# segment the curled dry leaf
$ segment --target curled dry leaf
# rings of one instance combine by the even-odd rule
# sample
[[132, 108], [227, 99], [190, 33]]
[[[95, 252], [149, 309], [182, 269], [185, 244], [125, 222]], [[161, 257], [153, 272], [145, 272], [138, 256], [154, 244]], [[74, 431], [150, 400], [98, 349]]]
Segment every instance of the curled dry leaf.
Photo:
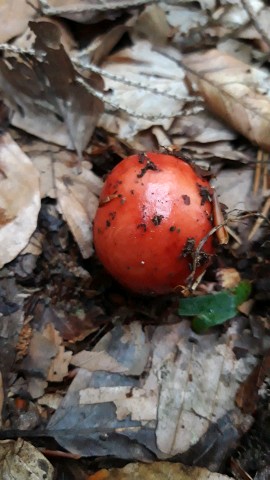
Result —
[[196, 83], [200, 93], [204, 98], [207, 105], [213, 112], [241, 134], [248, 138], [251, 142], [255, 143], [265, 150], [270, 151], [270, 138], [269, 133], [270, 111], [270, 95], [268, 81], [268, 74], [262, 70], [257, 69], [217, 50], [212, 50], [205, 53], [187, 55], [183, 61], [188, 71], [191, 78]]
[[92, 223], [98, 204], [98, 197], [102, 186], [102, 182], [100, 178], [92, 172], [90, 163], [85, 161], [81, 162], [81, 171], [79, 175], [76, 171], [77, 161], [76, 155], [72, 152], [62, 150], [57, 152], [53, 151], [53, 147], [47, 144], [47, 151], [41, 152], [30, 152], [33, 162], [40, 172], [42, 197], [47, 197], [56, 198], [58, 202], [57, 206], [67, 223], [77, 243], [84, 258], [88, 258], [93, 253], [92, 242]]
[[0, 257], [0, 269], [4, 265], [12, 260], [24, 249], [36, 227], [40, 204], [39, 175], [37, 170], [29, 159], [13, 140], [9, 134], [5, 134], [0, 137], [0, 242], [1, 246]]

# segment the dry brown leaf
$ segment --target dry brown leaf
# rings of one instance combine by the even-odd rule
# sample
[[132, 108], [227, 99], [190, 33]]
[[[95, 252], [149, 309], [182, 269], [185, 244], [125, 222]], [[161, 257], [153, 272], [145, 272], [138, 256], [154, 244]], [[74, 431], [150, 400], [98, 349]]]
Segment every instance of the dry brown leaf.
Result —
[[270, 138], [269, 133], [270, 111], [270, 97], [268, 81], [268, 74], [262, 70], [257, 69], [217, 50], [211, 50], [206, 53], [202, 53], [187, 55], [183, 60], [188, 70], [190, 78], [196, 83], [200, 93], [204, 98], [207, 105], [215, 114], [221, 118], [237, 131], [248, 138], [251, 142], [255, 143], [263, 149], [270, 151]]
[[40, 479], [53, 480], [53, 476], [54, 471], [53, 467], [43, 454], [31, 444], [22, 439], [19, 439], [15, 441], [11, 440], [0, 441], [0, 475], [1, 479], [11, 480], [14, 479], [26, 480], [33, 479]]
[[30, 237], [36, 228], [38, 215], [40, 207], [39, 173], [30, 160], [7, 133], [1, 136], [0, 143], [0, 242], [1, 246], [0, 257], [0, 267], [14, 259], [27, 245]]
[[[65, 23], [59, 19], [55, 18], [43, 17], [43, 16], [35, 19], [36, 22], [46, 22], [51, 23], [57, 26], [60, 30], [61, 37], [60, 40], [66, 52], [70, 53], [76, 46], [76, 43], [70, 31]], [[24, 32], [24, 33], [15, 40], [13, 44], [17, 47], [21, 48], [26, 50], [32, 48], [35, 40], [35, 35], [29, 26]]]
[[98, 198], [88, 191], [86, 185], [80, 190], [79, 182], [72, 184], [65, 183], [61, 180], [56, 179], [56, 185], [58, 196], [59, 208], [71, 231], [80, 249], [81, 253], [84, 258], [87, 258], [92, 255], [93, 251], [92, 240], [93, 240], [92, 227], [92, 221], [95, 215], [96, 210], [98, 206]]
[[78, 82], [83, 81], [91, 89], [102, 90], [103, 84], [101, 77], [96, 74], [87, 74], [83, 78], [75, 69], [61, 42], [61, 31], [56, 23], [44, 21], [30, 22], [30, 26], [36, 37], [34, 45], [35, 55], [28, 55], [20, 56], [6, 52], [5, 57], [0, 60], [0, 84], [4, 93], [5, 101], [13, 113], [11, 120], [13, 125], [39, 137], [77, 150], [79, 157], [89, 142], [99, 116], [103, 109], [103, 105], [101, 101], [87, 91], [85, 86]]
[[133, 35], [143, 38], [146, 38], [150, 40], [152, 44], [156, 46], [161, 45], [165, 45], [167, 42], [172, 29], [170, 27], [167, 21], [165, 13], [163, 9], [158, 5], [150, 5], [145, 7], [145, 8], [139, 16], [133, 28]]
[[28, 22], [35, 16], [38, 5], [38, 1], [36, 0], [29, 2], [26, 0], [1, 0], [0, 5], [1, 31], [0, 29], [0, 43], [3, 43], [23, 33], [27, 27]]

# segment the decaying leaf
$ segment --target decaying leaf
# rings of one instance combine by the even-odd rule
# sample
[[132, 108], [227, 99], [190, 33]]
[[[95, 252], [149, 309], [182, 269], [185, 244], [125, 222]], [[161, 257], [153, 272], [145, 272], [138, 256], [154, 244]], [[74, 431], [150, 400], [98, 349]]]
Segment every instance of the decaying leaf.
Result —
[[23, 320], [24, 316], [23, 311], [23, 298], [20, 290], [16, 285], [14, 278], [5, 278], [5, 277], [0, 280], [0, 350], [2, 354], [0, 357], [0, 370], [2, 374], [3, 386], [5, 387], [8, 380], [8, 377], [16, 361], [16, 348], [20, 333], [23, 326]]
[[217, 50], [211, 50], [206, 53], [191, 54], [185, 57], [183, 61], [187, 68], [191, 79], [194, 80], [209, 109], [252, 142], [257, 144], [263, 149], [270, 151], [270, 138], [269, 133], [270, 111], [270, 94], [268, 82], [268, 74], [262, 70], [257, 69]]
[[[30, 341], [28, 354], [23, 358], [21, 365], [22, 369], [29, 377], [34, 379], [34, 383], [30, 388], [33, 399], [42, 396], [47, 385], [47, 381], [55, 382], [62, 381], [68, 371], [68, 367], [72, 354], [70, 351], [65, 351], [64, 347], [62, 344], [62, 339], [52, 324], [48, 323], [41, 331], [34, 331]], [[37, 384], [35, 384], [35, 376], [37, 380]]]
[[[220, 438], [219, 429], [227, 428], [231, 433], [226, 439], [226, 447], [238, 437], [233, 418], [237, 418], [237, 422], [242, 422], [238, 411], [235, 417], [234, 397], [240, 383], [246, 378], [256, 363], [256, 357], [249, 351], [244, 358], [236, 357], [233, 349], [241, 330], [238, 322], [232, 324], [226, 333], [220, 336], [216, 333], [199, 336], [192, 332], [188, 322], [183, 322], [169, 326], [149, 327], [148, 334], [151, 339], [148, 361], [140, 378], [116, 372], [101, 370], [89, 372], [82, 367], [73, 381], [66, 396], [49, 423], [49, 430], [60, 444], [72, 452], [87, 455], [110, 455], [138, 459], [153, 459], [155, 455], [162, 460], [182, 453], [185, 462], [189, 462], [188, 451], [192, 456], [192, 447], [196, 448], [196, 458], [200, 458], [200, 466], [205, 451], [208, 451], [209, 443], [216, 445]], [[133, 349], [122, 343], [123, 327], [115, 327], [109, 337], [105, 337], [103, 347], [120, 364], [124, 364], [127, 357], [130, 365], [135, 361], [139, 346], [145, 350], [145, 336], [136, 334], [137, 349]], [[132, 331], [137, 332], [139, 323], [134, 331], [132, 324], [124, 327], [132, 346]], [[211, 465], [215, 465], [224, 447], [221, 444], [217, 458], [211, 449], [212, 461]], [[101, 442], [100, 435], [105, 435], [106, 441]], [[136, 449], [131, 447], [136, 440]]]
[[254, 413], [258, 407], [259, 395], [260, 388], [262, 394], [262, 386], [265, 379], [269, 378], [270, 372], [270, 351], [268, 350], [258, 366], [257, 365], [244, 382], [240, 386], [237, 392], [236, 397], [236, 402], [240, 409], [246, 413]]
[[147, 465], [136, 463], [129, 464], [122, 468], [115, 468], [108, 470], [104, 469], [97, 472], [89, 477], [89, 480], [138, 480], [142, 479], [147, 480], [162, 480], [166, 479], [175, 480], [228, 480], [232, 478], [218, 473], [214, 473], [202, 468], [188, 466], [177, 463], [158, 462]]
[[6, 133], [0, 137], [0, 238], [1, 249], [0, 254], [0, 267], [11, 261], [24, 249], [36, 227], [40, 204], [39, 175], [37, 170], [29, 159], [12, 139], [10, 135]]
[[[102, 370], [109, 372], [120, 373], [127, 375], [140, 375], [145, 368], [149, 353], [150, 346], [139, 323], [134, 322], [128, 327], [124, 326], [115, 328], [113, 334], [110, 332], [103, 337], [91, 351], [84, 350], [73, 356], [72, 360], [72, 364], [78, 367], [84, 368], [92, 372]], [[115, 358], [114, 353], [118, 351], [119, 347], [122, 343], [122, 349], [121, 356]]]
[[31, 444], [21, 439], [14, 441], [12, 440], [0, 441], [0, 478], [7, 480], [18, 479], [23, 480], [38, 479], [53, 480], [53, 474], [54, 470], [53, 467], [43, 454]]

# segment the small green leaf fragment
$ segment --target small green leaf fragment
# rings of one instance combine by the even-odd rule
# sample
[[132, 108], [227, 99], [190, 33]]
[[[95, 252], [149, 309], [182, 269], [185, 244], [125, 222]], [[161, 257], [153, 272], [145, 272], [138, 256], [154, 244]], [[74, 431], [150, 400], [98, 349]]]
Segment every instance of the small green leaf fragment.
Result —
[[250, 295], [251, 291], [251, 285], [249, 281], [248, 280], [245, 280], [241, 281], [233, 291], [232, 291], [235, 296], [236, 305], [239, 306], [246, 301], [247, 301]]
[[193, 316], [195, 317], [192, 322], [193, 329], [198, 333], [202, 332], [213, 326], [221, 324], [237, 315], [237, 307], [248, 299], [251, 291], [251, 284], [247, 281], [241, 281], [233, 291], [225, 290], [218, 293], [196, 297], [181, 299], [179, 307], [178, 314], [182, 316]]

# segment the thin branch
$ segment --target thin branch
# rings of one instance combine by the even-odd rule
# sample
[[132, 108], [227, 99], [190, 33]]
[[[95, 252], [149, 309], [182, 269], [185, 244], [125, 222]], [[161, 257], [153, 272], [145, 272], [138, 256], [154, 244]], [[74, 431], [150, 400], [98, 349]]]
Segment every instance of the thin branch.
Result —
[[264, 221], [267, 217], [270, 209], [270, 196], [266, 201], [265, 205], [264, 206], [260, 215], [260, 218], [257, 219], [253, 227], [248, 236], [248, 240], [250, 241], [255, 235]]
[[133, 7], [138, 7], [142, 5], [146, 5], [150, 4], [157, 3], [158, 0], [134, 0], [123, 2], [119, 1], [110, 4], [108, 0], [100, 5], [99, 3], [93, 4], [85, 4], [73, 6], [66, 6], [52, 7], [48, 4], [47, 0], [39, 0], [42, 9], [45, 15], [54, 15], [75, 13], [94, 12], [103, 12], [113, 10], [118, 10]]
[[111, 107], [115, 111], [119, 110], [127, 114], [136, 118], [151, 121], [173, 118], [183, 114], [183, 111], [179, 112], [180, 111], [169, 114], [163, 114], [155, 115], [141, 114], [127, 107], [124, 107], [117, 103], [115, 103], [108, 97], [103, 93], [92, 88], [84, 79], [80, 77], [76, 77], [76, 81], [85, 87], [88, 92], [103, 102]]
[[[81, 62], [73, 57], [72, 59], [73, 63], [82, 68], [99, 74], [106, 78], [110, 79], [117, 82], [127, 85], [127, 86], [136, 87], [141, 90], [145, 90], [157, 95], [159, 95], [176, 100], [183, 101], [194, 101], [194, 96], [187, 96], [183, 97], [163, 90], [160, 90], [145, 83], [138, 81], [131, 80], [121, 75], [116, 75], [111, 73], [106, 70], [99, 67], [93, 64], [85, 64]], [[199, 100], [203, 100], [200, 96], [195, 98]]]

